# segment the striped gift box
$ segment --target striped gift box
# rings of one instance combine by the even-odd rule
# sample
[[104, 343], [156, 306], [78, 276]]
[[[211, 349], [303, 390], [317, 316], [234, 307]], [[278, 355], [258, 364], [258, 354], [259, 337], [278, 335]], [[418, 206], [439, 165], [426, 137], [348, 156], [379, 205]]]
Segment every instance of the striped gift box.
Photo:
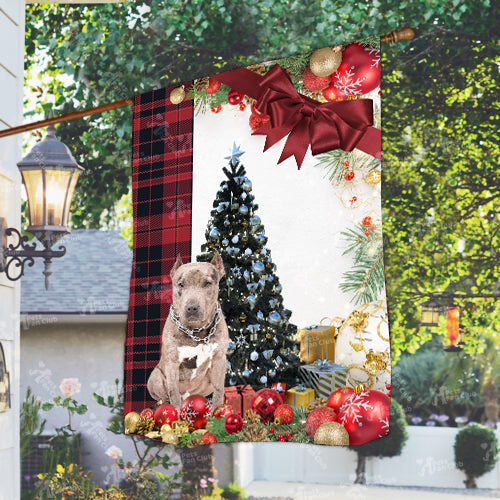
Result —
[[337, 388], [346, 385], [347, 369], [344, 367], [326, 360], [319, 360], [312, 364], [304, 365], [299, 367], [299, 378], [306, 386], [314, 389], [317, 397], [328, 398], [332, 391]]

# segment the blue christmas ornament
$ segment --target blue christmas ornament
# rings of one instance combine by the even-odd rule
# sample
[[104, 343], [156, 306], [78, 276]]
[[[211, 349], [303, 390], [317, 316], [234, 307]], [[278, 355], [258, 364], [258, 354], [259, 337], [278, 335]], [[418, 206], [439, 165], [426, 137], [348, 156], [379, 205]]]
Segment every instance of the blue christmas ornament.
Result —
[[271, 378], [274, 378], [276, 375], [276, 371], [273, 369], [269, 371], [268, 374]]
[[260, 261], [256, 261], [252, 267], [252, 270], [257, 273], [259, 273], [259, 274], [263, 272], [265, 268], [264, 264]]
[[239, 212], [243, 215], [244, 215], [248, 214], [248, 207], [245, 205], [241, 205], [239, 208]]
[[266, 279], [265, 278], [261, 278], [259, 281], [259, 285], [263, 287], [265, 286]]
[[267, 377], [264, 375], [259, 378], [261, 379], [259, 379], [262, 384], [268, 383], [267, 382]]
[[265, 238], [266, 237], [262, 234], [260, 233], [256, 235], [257, 240], [259, 243], [260, 244], [264, 244]]
[[259, 216], [257, 215], [253, 215], [250, 219], [251, 224], [254, 225], [259, 225], [261, 222], [261, 220]]
[[228, 227], [229, 225], [230, 227], [230, 221], [226, 219], [224, 222], [224, 226]]
[[258, 311], [257, 314], [257, 319], [261, 321], [264, 320], [264, 313], [263, 315], [262, 311]]
[[[235, 343], [233, 341], [229, 341], [229, 345], [228, 346], [229, 348], [233, 348], [235, 347]], [[227, 363], [228, 368], [230, 368], [230, 364], [228, 360]]]
[[281, 317], [278, 312], [274, 311], [272, 311], [269, 316], [269, 321], [273, 324], [279, 324], [281, 321]]
[[215, 239], [219, 238], [220, 234], [220, 231], [216, 228], [215, 227], [211, 229], [209, 234], [210, 238]]
[[282, 363], [282, 359], [279, 355], [275, 360], [277, 365], [280, 365]]
[[257, 360], [259, 356], [257, 352], [255, 351], [254, 351], [250, 354], [250, 358], [252, 361], [256, 361]]
[[242, 186], [244, 190], [244, 191], [249, 192], [252, 190], [252, 185], [251, 181], [247, 178], [245, 178], [243, 182]]
[[273, 352], [273, 350], [271, 349], [269, 350], [263, 351], [263, 354], [266, 360], [267, 360], [271, 359]]
[[237, 244], [239, 240], [239, 239], [238, 235], [234, 235], [236, 236], [233, 236], [232, 240], [231, 240], [233, 244]]
[[274, 286], [274, 290], [277, 292], [281, 292], [282, 290], [282, 285], [279, 283], [278, 283]]
[[271, 308], [275, 308], [278, 305], [279, 301], [278, 299], [270, 299], [269, 302]]
[[260, 324], [251, 324], [253, 325], [248, 325], [247, 328], [248, 331], [253, 334], [257, 333], [260, 328]]
[[226, 246], [230, 243], [229, 242], [225, 237], [222, 241], [222, 245], [225, 246]]
[[252, 250], [250, 248], [246, 248], [245, 253], [244, 251], [245, 255], [250, 256], [252, 254]]
[[253, 293], [254, 292], [258, 289], [258, 283], [251, 283], [247, 284], [247, 289], [251, 292]]
[[243, 376], [246, 378], [248, 378], [250, 376], [251, 372], [247, 369], [246, 368], [243, 372]]
[[242, 200], [245, 200], [247, 197], [248, 196], [247, 193], [243, 192], [240, 197], [241, 197]]
[[261, 251], [262, 255], [266, 255], [267, 253], [266, 247], [265, 249], [264, 247]]
[[257, 300], [257, 297], [253, 294], [249, 296], [248, 299], [247, 299], [251, 309], [254, 307]]
[[246, 269], [243, 274], [244, 278], [246, 281], [250, 281], [251, 277], [250, 273]]

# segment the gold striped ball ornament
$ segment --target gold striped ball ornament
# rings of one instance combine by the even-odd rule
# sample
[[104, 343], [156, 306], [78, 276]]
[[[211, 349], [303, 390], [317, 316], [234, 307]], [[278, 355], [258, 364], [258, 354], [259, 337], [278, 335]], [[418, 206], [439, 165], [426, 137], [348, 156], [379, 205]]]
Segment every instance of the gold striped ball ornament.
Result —
[[381, 181], [381, 172], [378, 170], [371, 170], [365, 177], [365, 182], [373, 187]]
[[137, 426], [140, 416], [138, 413], [134, 412], [129, 412], [125, 417], [124, 422], [125, 430], [125, 434], [132, 434], [136, 432]]
[[333, 48], [324, 48], [314, 51], [311, 56], [309, 66], [312, 73], [318, 77], [325, 77], [333, 74], [342, 62], [342, 56], [341, 45]]
[[169, 97], [172, 104], [177, 105], [181, 103], [184, 99], [186, 95], [183, 84], [182, 86], [176, 88], [172, 90]]
[[345, 428], [341, 424], [337, 422], [325, 422], [319, 426], [314, 435], [314, 443], [324, 445], [347, 446], [349, 445], [349, 435]]

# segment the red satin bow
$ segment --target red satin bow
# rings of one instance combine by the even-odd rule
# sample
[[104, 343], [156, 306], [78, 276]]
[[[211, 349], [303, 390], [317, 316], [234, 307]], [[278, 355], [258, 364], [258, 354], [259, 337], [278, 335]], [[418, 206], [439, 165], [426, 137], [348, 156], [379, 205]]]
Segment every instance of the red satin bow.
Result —
[[346, 151], [352, 151], [365, 133], [366, 129], [373, 124], [373, 105], [371, 99], [321, 103], [299, 93], [295, 89], [287, 73], [278, 65], [274, 65], [264, 77], [260, 83], [261, 90], [256, 106], [258, 111], [270, 116], [270, 121], [259, 128], [253, 135], [267, 135], [264, 150], [265, 151], [284, 137], [289, 134], [278, 163], [294, 155], [299, 169], [310, 144], [313, 156], [315, 155], [340, 148]]

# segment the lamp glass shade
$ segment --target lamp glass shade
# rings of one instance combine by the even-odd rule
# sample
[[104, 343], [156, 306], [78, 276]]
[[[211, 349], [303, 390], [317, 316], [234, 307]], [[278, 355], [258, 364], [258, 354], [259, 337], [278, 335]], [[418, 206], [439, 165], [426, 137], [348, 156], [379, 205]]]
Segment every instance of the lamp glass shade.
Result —
[[437, 303], [431, 302], [427, 302], [421, 305], [421, 325], [426, 326], [433, 327], [438, 326], [439, 322], [439, 307]]
[[66, 226], [68, 221], [69, 210], [79, 173], [78, 170], [68, 169], [42, 167], [39, 169], [22, 169], [22, 175], [28, 197], [30, 225], [28, 230], [37, 230], [43, 227], [49, 227], [60, 226], [59, 230], [66, 230]]

